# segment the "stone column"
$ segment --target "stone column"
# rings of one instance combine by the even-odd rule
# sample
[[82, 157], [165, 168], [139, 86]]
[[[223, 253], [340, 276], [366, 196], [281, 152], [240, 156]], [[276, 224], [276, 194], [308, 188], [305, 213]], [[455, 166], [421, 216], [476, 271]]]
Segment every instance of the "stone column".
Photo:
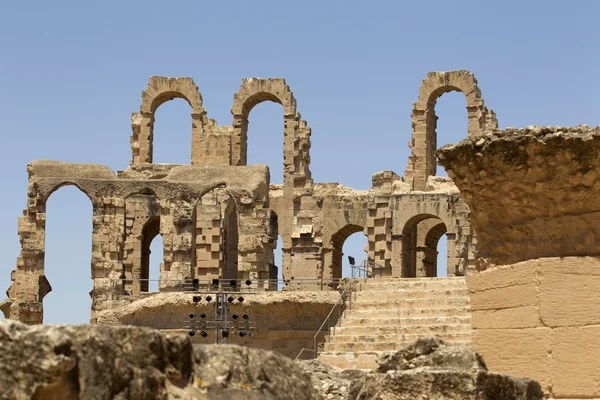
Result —
[[403, 235], [392, 235], [392, 241], [391, 239], [392, 249], [392, 258], [391, 263], [392, 277], [395, 278], [403, 277], [404, 275], [403, 269], [404, 259], [404, 239]]
[[270, 273], [270, 265], [274, 265], [274, 259], [273, 250], [276, 244], [277, 228], [275, 213], [271, 210], [258, 207], [253, 210], [238, 210], [240, 214], [238, 258], [238, 279], [265, 280], [269, 279]]
[[193, 240], [195, 236], [194, 205], [189, 201], [179, 200], [169, 201], [161, 201], [162, 208], [161, 223], [160, 229], [163, 237], [164, 253], [164, 262], [161, 266], [161, 271], [159, 285], [159, 291], [168, 291], [175, 287], [179, 287], [184, 280], [192, 276], [192, 266]]
[[119, 298], [115, 295], [123, 294], [123, 258], [125, 243], [125, 200], [117, 197], [103, 197], [93, 202], [92, 235], [92, 254], [91, 267], [94, 286], [92, 293], [92, 303], [91, 322], [94, 323], [98, 312], [115, 306]]

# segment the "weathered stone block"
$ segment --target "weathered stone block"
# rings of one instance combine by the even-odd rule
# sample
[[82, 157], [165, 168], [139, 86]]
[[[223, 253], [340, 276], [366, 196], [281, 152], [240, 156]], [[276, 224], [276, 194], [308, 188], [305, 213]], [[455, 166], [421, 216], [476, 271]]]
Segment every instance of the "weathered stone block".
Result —
[[539, 381], [545, 393], [551, 392], [552, 372], [552, 332], [550, 328], [541, 327], [526, 329], [478, 329], [473, 331], [473, 348], [482, 355], [490, 371], [518, 376], [525, 376]]

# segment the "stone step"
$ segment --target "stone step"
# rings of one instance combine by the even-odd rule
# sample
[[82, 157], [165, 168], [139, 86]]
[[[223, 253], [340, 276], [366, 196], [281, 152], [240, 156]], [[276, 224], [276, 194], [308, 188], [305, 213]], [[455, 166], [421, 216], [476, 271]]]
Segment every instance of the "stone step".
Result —
[[380, 291], [406, 289], [430, 289], [453, 288], [467, 288], [465, 279], [461, 277], [462, 278], [422, 278], [390, 279], [383, 280], [371, 279], [364, 283], [360, 283], [359, 286], [361, 292], [370, 291]]
[[[392, 353], [388, 351], [366, 351], [344, 352], [336, 352], [328, 351], [326, 352], [321, 352], [318, 357], [319, 360], [328, 365], [344, 369], [361, 369], [365, 370], [374, 369], [378, 367], [376, 360], [380, 357], [386, 354]], [[471, 340], [466, 341], [459, 341], [451, 342], [455, 345], [462, 345], [471, 346]]]
[[[459, 317], [466, 317], [471, 316], [471, 307], [464, 305], [460, 307], [449, 308], [447, 307], [441, 308], [407, 308], [399, 309], [377, 310], [368, 309], [360, 310], [353, 309], [345, 311], [342, 321], [342, 326], [348, 324], [352, 325], [356, 324], [361, 325], [370, 320], [374, 320], [383, 325], [388, 325], [397, 324], [396, 319], [411, 318], [436, 318]], [[389, 319], [390, 323], [384, 321]]]
[[466, 299], [468, 295], [466, 288], [451, 288], [429, 289], [400, 289], [376, 291], [368, 291], [358, 292], [352, 302], [361, 302], [364, 300], [378, 300], [383, 301], [410, 298], [428, 298], [451, 297], [455, 297], [464, 296]]
[[411, 298], [381, 301], [371, 300], [352, 301], [352, 310], [375, 310], [408, 309], [450, 308], [453, 309], [457, 307], [466, 307], [469, 303], [469, 299], [465, 296], [449, 296], [445, 297], [427, 297], [411, 299]]
[[434, 332], [403, 332], [377, 335], [379, 334], [355, 335], [357, 334], [342, 335], [336, 334], [335, 336], [331, 336], [331, 343], [341, 344], [342, 343], [360, 343], [367, 347], [372, 344], [404, 342], [406, 337], [419, 337], [430, 334], [435, 334], [441, 336], [455, 335], [456, 336], [463, 340], [464, 338], [458, 335], [471, 336], [471, 329], [466, 329], [462, 329]]
[[394, 326], [417, 325], [427, 326], [428, 325], [453, 324], [471, 324], [471, 316], [468, 308], [463, 308], [465, 309], [458, 314], [452, 310], [443, 309], [444, 312], [447, 312], [448, 316], [439, 316], [432, 310], [417, 310], [420, 311], [428, 311], [424, 314], [422, 313], [417, 317], [407, 317], [389, 318], [390, 313], [383, 313], [383, 317], [371, 317], [373, 313], [368, 310], [358, 310], [359, 312], [353, 313], [354, 317], [347, 317], [340, 320], [339, 327], [379, 327]]
[[[392, 341], [367, 343], [358, 341], [344, 342], [332, 342], [324, 344], [324, 351], [329, 352], [379, 351], [395, 351], [401, 349], [423, 335], [405, 334], [407, 335], [398, 335], [396, 339]], [[471, 333], [462, 332], [464, 333], [448, 334], [440, 334], [439, 336], [449, 343], [460, 342], [466, 342], [471, 340]]]
[[[461, 324], [440, 324], [418, 325], [381, 326], [351, 326], [331, 328], [332, 340], [334, 337], [337, 342], [339, 338], [355, 337], [360, 338], [355, 340], [365, 340], [366, 343], [374, 341], [368, 338], [372, 336], [388, 336], [392, 337], [404, 334], [433, 335], [447, 333], [472, 332], [472, 327], [470, 323], [463, 323]], [[338, 341], [349, 341], [344, 339]], [[383, 341], [389, 341], [384, 339]]]
[[319, 353], [318, 359], [322, 362], [328, 365], [344, 369], [365, 369], [370, 370], [379, 367], [376, 361], [380, 354], [386, 354], [382, 352], [378, 354], [371, 353], [357, 354], [349, 353], [351, 354], [328, 352]]

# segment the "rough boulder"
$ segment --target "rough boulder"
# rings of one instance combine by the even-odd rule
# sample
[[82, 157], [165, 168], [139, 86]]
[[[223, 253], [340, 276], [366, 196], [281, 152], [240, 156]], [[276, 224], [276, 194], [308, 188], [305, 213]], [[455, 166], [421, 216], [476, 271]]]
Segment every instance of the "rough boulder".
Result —
[[292, 360], [277, 353], [227, 345], [205, 345], [193, 347], [188, 337], [162, 334], [158, 331], [146, 328], [89, 326], [85, 325], [29, 326], [13, 321], [0, 321], [0, 398], [13, 400], [30, 399], [58, 400], [131, 399], [139, 400], [162, 399], [319, 399], [320, 395], [313, 390], [309, 376], [299, 370]]

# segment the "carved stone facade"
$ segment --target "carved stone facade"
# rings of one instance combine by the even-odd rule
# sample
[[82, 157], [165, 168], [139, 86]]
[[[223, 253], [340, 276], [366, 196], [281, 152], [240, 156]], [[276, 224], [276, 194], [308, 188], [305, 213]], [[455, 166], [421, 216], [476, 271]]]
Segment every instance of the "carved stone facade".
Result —
[[[440, 94], [455, 90], [466, 94], [470, 137], [477, 137], [498, 126], [495, 114], [485, 107], [476, 80], [469, 71], [431, 72], [424, 82], [413, 110], [412, 154], [403, 177], [391, 171], [374, 173], [371, 190], [358, 191], [336, 183], [314, 183], [310, 169], [311, 130], [298, 112], [296, 100], [284, 79], [243, 79], [231, 110], [233, 120], [231, 126], [220, 126], [207, 116], [198, 87], [191, 78], [152, 77], [142, 95], [140, 111], [132, 114], [131, 161], [129, 168], [116, 174], [105, 166], [34, 160], [29, 166], [28, 205], [18, 223], [22, 249], [14, 272], [8, 300], [1, 306], [6, 315], [30, 323], [42, 323], [42, 299], [52, 289], [44, 274], [45, 203], [51, 193], [63, 185], [74, 185], [88, 195], [94, 208], [91, 271], [94, 280], [92, 322], [98, 311], [121, 305], [107, 295], [117, 280], [121, 291], [135, 296], [148, 290], [149, 244], [158, 233], [163, 236], [164, 252], [159, 285], [161, 291], [170, 291], [184, 279], [197, 277], [232, 279], [276, 277], [273, 255], [278, 233], [282, 237], [283, 279], [329, 279], [342, 277], [342, 244], [352, 233], [363, 232], [367, 239], [365, 258], [381, 265], [386, 276], [399, 277], [437, 276], [437, 244], [443, 234], [448, 237], [447, 276], [464, 275], [474, 270], [478, 242], [470, 223], [470, 211], [450, 178], [435, 177], [436, 122], [435, 103]], [[246, 167], [249, 115], [254, 106], [266, 100], [282, 104], [284, 124], [284, 184], [270, 186], [267, 166]], [[153, 164], [153, 126], [157, 107], [174, 98], [184, 98], [191, 105], [191, 165]]]

